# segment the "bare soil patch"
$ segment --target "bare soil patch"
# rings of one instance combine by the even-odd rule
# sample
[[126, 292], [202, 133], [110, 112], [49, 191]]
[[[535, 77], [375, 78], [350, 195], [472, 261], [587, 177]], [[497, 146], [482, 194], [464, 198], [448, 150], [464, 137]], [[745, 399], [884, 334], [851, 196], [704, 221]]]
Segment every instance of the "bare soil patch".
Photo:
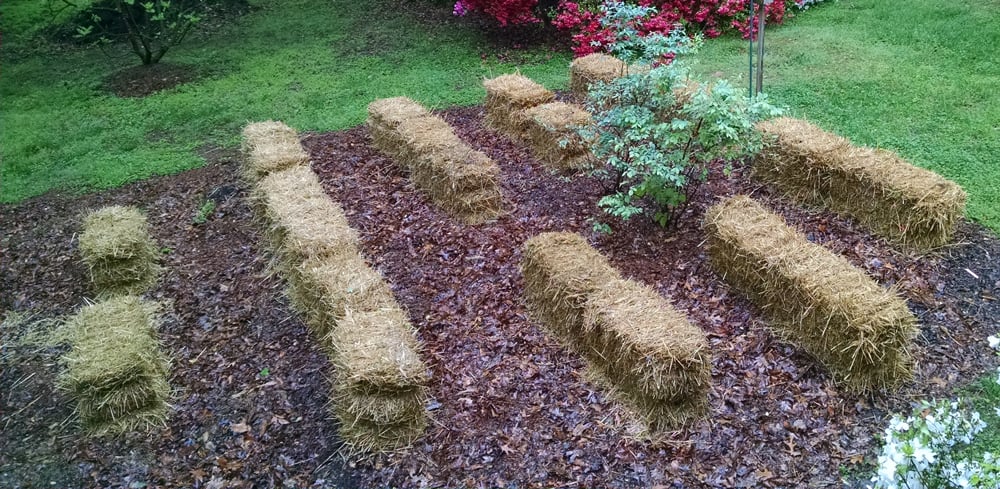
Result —
[[108, 76], [104, 81], [104, 89], [119, 97], [126, 98], [140, 98], [196, 80], [203, 76], [195, 66], [160, 62], [155, 64], [134, 66], [120, 70]]
[[[160, 336], [173, 360], [169, 379], [176, 392], [167, 428], [121, 439], [80, 437], [67, 399], [53, 388], [56, 349], [20, 345], [27, 322], [0, 330], [0, 487], [125, 487], [141, 481], [149, 487], [653, 487], [839, 487], [841, 470], [864, 467], [875, 453], [874, 434], [880, 432], [889, 412], [907, 409], [912, 399], [946, 396], [997, 365], [984, 337], [997, 331], [1000, 241], [972, 223], [961, 226], [957, 245], [924, 258], [900, 252], [835, 215], [798, 209], [747, 180], [747, 168], [738, 165], [731, 178], [715, 177], [703, 188], [677, 228], [666, 231], [644, 220], [618, 227], [611, 237], [591, 233], [589, 219], [596, 216], [602, 182], [589, 177], [566, 178], [549, 172], [522, 147], [484, 128], [482, 107], [440, 111], [461, 138], [499, 164], [507, 214], [493, 223], [468, 227], [433, 206], [396, 165], [370, 147], [366, 128], [306, 136], [304, 143], [329, 194], [344, 207], [351, 225], [360, 232], [364, 254], [385, 276], [420, 332], [431, 373], [431, 428], [409, 452], [344, 463], [327, 406], [329, 364], [306, 328], [290, 311], [268, 264], [232, 151], [209, 151], [216, 161], [207, 167], [82, 197], [49, 195], [0, 209], [0, 311], [54, 318], [73, 312], [89, 293], [75, 247], [82, 211], [113, 203], [145, 207], [167, 272], [150, 297], [171, 302]], [[865, 270], [882, 284], [898, 286], [921, 321], [917, 380], [898, 393], [867, 398], [843, 394], [806, 354], [770, 336], [753, 307], [726, 286], [707, 264], [699, 220], [718, 195], [751, 193], [807, 235]], [[627, 277], [652, 286], [708, 334], [714, 357], [709, 417], [654, 443], [635, 438], [635, 424], [583, 370], [583, 363], [528, 319], [522, 302], [521, 249], [524, 240], [543, 231], [580, 231]], [[218, 203], [205, 225], [192, 222], [207, 198]]]

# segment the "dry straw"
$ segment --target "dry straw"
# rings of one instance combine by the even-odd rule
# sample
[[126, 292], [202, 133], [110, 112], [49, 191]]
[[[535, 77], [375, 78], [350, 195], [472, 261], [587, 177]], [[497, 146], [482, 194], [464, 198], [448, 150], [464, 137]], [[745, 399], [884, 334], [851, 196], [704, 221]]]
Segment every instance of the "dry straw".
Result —
[[592, 368], [612, 389], [612, 394], [636, 411], [652, 431], [667, 430], [704, 414], [710, 382], [711, 356], [704, 333], [689, 322], [655, 291], [638, 283], [621, 278], [605, 259], [580, 236], [572, 233], [545, 233], [528, 240], [525, 246], [523, 269], [525, 280], [525, 297], [529, 312], [570, 348], [582, 355]]
[[803, 348], [829, 369], [837, 382], [847, 390], [864, 393], [896, 388], [912, 376], [913, 362], [911, 354], [913, 339], [917, 331], [915, 319], [902, 299], [895, 292], [884, 289], [845, 259], [807, 240], [804, 236], [785, 224], [782, 218], [770, 212], [747, 196], [736, 196], [723, 201], [707, 210], [705, 218], [709, 253], [713, 265], [726, 281], [749, 296], [772, 321], [772, 329], [780, 337]]
[[94, 433], [121, 432], [162, 424], [166, 420], [170, 389], [167, 383], [168, 360], [161, 351], [156, 335], [157, 321], [157, 307], [132, 296], [120, 296], [84, 308], [69, 320], [66, 326], [72, 350], [63, 357], [66, 367], [59, 380], [59, 386], [76, 399], [78, 412], [85, 428]]
[[617, 78], [627, 75], [628, 71], [627, 65], [622, 61], [612, 56], [601, 53], [595, 53], [572, 60], [570, 66], [570, 88], [576, 95], [583, 97], [587, 95], [592, 84], [597, 83], [608, 83]]
[[405, 170], [409, 171], [414, 186], [428, 195], [434, 203], [449, 213], [470, 224], [477, 224], [497, 218], [502, 211], [502, 196], [499, 186], [499, 167], [484, 154], [471, 148], [459, 138], [448, 123], [427, 111], [411, 100], [402, 97], [375, 101], [369, 107], [368, 123], [375, 147], [392, 158]]
[[296, 166], [309, 164], [309, 157], [303, 148], [295, 130], [279, 121], [267, 121], [248, 124], [243, 131], [243, 139], [241, 147], [246, 159], [245, 174], [250, 181], [256, 181], [270, 173], [287, 169]]
[[958, 185], [930, 171], [913, 166], [889, 151], [855, 147], [846, 139], [824, 131], [807, 121], [789, 118], [779, 118], [759, 123], [758, 127], [769, 142], [754, 164], [755, 176], [774, 185], [791, 197], [807, 204], [827, 207], [836, 212], [851, 216], [873, 231], [900, 243], [918, 249], [929, 249], [947, 244], [964, 214], [966, 194]]
[[270, 174], [258, 183], [254, 196], [268, 226], [266, 233], [272, 247], [283, 261], [295, 267], [307, 259], [344, 253], [358, 254], [358, 235], [350, 226], [342, 209], [329, 198], [314, 172], [308, 166], [301, 166]]
[[651, 288], [630, 280], [617, 279], [606, 283], [589, 296], [584, 306], [583, 337], [587, 347], [583, 350], [590, 363], [614, 383], [617, 389], [654, 431], [660, 431], [701, 416], [706, 409], [711, 376], [711, 355], [705, 334]]
[[254, 193], [256, 208], [268, 225], [267, 234], [279, 260], [278, 270], [288, 282], [288, 292], [294, 307], [302, 313], [314, 333], [324, 344], [335, 366], [331, 394], [334, 413], [340, 422], [340, 433], [347, 446], [355, 452], [393, 450], [410, 443], [422, 433], [427, 423], [424, 407], [429, 374], [419, 355], [420, 345], [414, 329], [393, 296], [390, 288], [378, 272], [369, 267], [360, 253], [357, 233], [350, 227], [342, 209], [327, 196], [315, 174], [305, 165], [269, 174], [259, 181]]
[[[416, 102], [406, 97], [393, 97], [395, 98], [380, 99], [369, 104], [367, 124], [376, 148], [398, 161], [404, 161], [410, 159], [406, 150], [408, 142], [398, 129], [404, 122], [415, 119], [428, 119], [432, 115], [429, 111]], [[418, 135], [415, 140], [423, 140]]]
[[573, 170], [589, 168], [592, 164], [592, 157], [588, 145], [579, 134], [579, 130], [593, 125], [593, 120], [589, 113], [581, 107], [561, 102], [552, 102], [527, 109], [526, 114], [530, 122], [527, 137], [535, 155], [552, 170]]
[[103, 297], [126, 294], [140, 294], [146, 291], [155, 283], [160, 271], [157, 262], [159, 251], [149, 232], [149, 227], [145, 214], [134, 207], [110, 206], [92, 212], [85, 216], [79, 243], [82, 260], [88, 269], [97, 295]]
[[338, 322], [349, 310], [362, 311], [377, 310], [394, 305], [395, 301], [390, 288], [379, 273], [369, 267], [363, 258], [357, 253], [346, 253], [341, 254], [308, 259], [301, 264], [296, 272], [288, 277], [289, 285], [289, 293], [293, 304], [304, 316], [318, 338], [326, 338]]
[[526, 109], [554, 101], [554, 93], [546, 89], [541, 85], [519, 74], [506, 74], [495, 78], [484, 80], [483, 84], [487, 93], [485, 102], [486, 122], [496, 130], [516, 139], [525, 139], [529, 128], [529, 119], [525, 113]]
[[334, 413], [341, 425], [340, 432], [345, 442], [360, 451], [388, 451], [410, 444], [423, 430], [427, 422], [424, 404], [427, 398], [426, 385], [429, 380], [429, 372], [419, 356], [420, 344], [415, 331], [404, 312], [395, 303], [378, 310], [358, 311], [347, 309], [327, 338], [332, 349], [335, 372], [333, 383]]

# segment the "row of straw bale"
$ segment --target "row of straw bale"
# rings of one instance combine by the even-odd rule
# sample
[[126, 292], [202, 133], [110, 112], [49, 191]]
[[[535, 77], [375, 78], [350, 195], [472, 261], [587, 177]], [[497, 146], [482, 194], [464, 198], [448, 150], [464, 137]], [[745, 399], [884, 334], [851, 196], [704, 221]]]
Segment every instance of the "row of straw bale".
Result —
[[727, 282], [747, 295], [771, 321], [770, 326], [777, 336], [802, 348], [829, 369], [836, 381], [847, 390], [864, 393], [895, 388], [912, 376], [913, 364], [911, 350], [916, 331], [916, 321], [904, 302], [894, 291], [886, 290], [842, 257], [808, 241], [805, 236], [788, 226], [783, 219], [746, 196], [736, 196], [725, 200], [708, 209], [705, 216], [708, 248], [711, 264]]
[[503, 204], [499, 183], [499, 167], [486, 155], [470, 147], [457, 136], [449, 124], [409, 98], [396, 97], [377, 100], [369, 104], [367, 124], [375, 147], [392, 158], [408, 172], [415, 188], [422, 190], [438, 207], [470, 224], [477, 224], [496, 218], [501, 213]]
[[654, 290], [642, 284], [622, 278], [604, 257], [576, 233], [542, 233], [526, 242], [522, 266], [525, 282], [525, 298], [530, 314], [568, 347], [582, 356], [618, 398], [637, 412], [651, 430], [660, 431], [700, 416], [706, 409], [710, 384], [711, 356], [705, 335]]
[[754, 164], [754, 176], [773, 185], [794, 199], [809, 205], [822, 206], [854, 218], [874, 232], [906, 246], [918, 249], [934, 248], [949, 242], [956, 226], [964, 215], [967, 194], [956, 184], [931, 171], [916, 167], [889, 151], [854, 146], [847, 139], [825, 131], [807, 121], [784, 117], [758, 123], [767, 143]]
[[123, 432], [160, 424], [167, 418], [169, 390], [167, 380], [169, 361], [160, 348], [157, 333], [159, 318], [157, 305], [143, 301], [138, 297], [154, 285], [161, 271], [158, 261], [159, 249], [151, 236], [147, 216], [135, 207], [109, 206], [88, 213], [84, 218], [79, 243], [81, 258], [89, 272], [95, 294], [101, 301], [84, 307], [66, 322], [62, 338], [68, 341], [71, 349], [62, 357], [65, 367], [59, 378], [59, 387], [75, 399], [77, 412], [85, 428], [92, 433]]
[[408, 445], [425, 430], [427, 422], [425, 404], [429, 374], [419, 355], [421, 346], [415, 330], [380, 273], [369, 266], [361, 254], [358, 235], [350, 226], [343, 209], [327, 196], [317, 176], [307, 165], [293, 165], [283, 170], [270, 172], [259, 180], [253, 193], [256, 208], [265, 222], [267, 237], [277, 261], [277, 269], [287, 282], [292, 303], [327, 350], [334, 366], [331, 390], [332, 412], [340, 424], [340, 435], [347, 445], [358, 451], [385, 451]]
[[158, 306], [131, 295], [119, 295], [85, 307], [66, 322], [65, 333], [71, 348], [62, 358], [67, 368], [59, 375], [58, 386], [76, 400], [76, 411], [86, 429], [93, 433], [120, 433], [162, 424], [167, 417], [170, 388], [167, 381], [169, 361], [161, 348], [157, 337], [158, 317]]

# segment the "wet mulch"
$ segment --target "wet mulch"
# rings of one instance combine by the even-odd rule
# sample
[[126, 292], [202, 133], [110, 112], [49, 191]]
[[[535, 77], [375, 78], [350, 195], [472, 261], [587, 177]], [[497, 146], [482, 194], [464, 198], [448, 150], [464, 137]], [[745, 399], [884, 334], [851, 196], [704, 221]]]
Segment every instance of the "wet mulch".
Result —
[[[73, 312], [87, 296], [86, 277], [75, 253], [80, 211], [116, 202], [146, 207], [168, 272], [151, 296], [170, 303], [161, 336], [172, 358], [171, 383], [177, 390], [169, 426], [151, 433], [93, 440], [79, 436], [68, 400], [52, 388], [57, 350], [18, 343], [33, 322], [4, 323], [0, 361], [0, 486], [139, 487], [413, 487], [839, 487], [841, 470], [864, 468], [875, 452], [874, 434], [880, 431], [890, 411], [906, 410], [912, 400], [949, 395], [997, 364], [984, 339], [997, 330], [1000, 242], [977, 225], [963, 224], [954, 246], [923, 258], [898, 251], [834, 215], [798, 209], [748, 181], [745, 168], [737, 167], [731, 178], [715, 177], [703, 188], [676, 229], [665, 230], [643, 220], [617, 226], [612, 236], [591, 233], [602, 182], [589, 177], [566, 178], [544, 170], [522, 147], [483, 128], [481, 107], [441, 112], [467, 142], [489, 154], [501, 167], [508, 213], [494, 223], [472, 227], [450, 219], [409, 186], [405, 173], [369, 147], [365, 128], [304, 138], [323, 183], [361, 234], [365, 254], [384, 274], [419, 329], [432, 375], [431, 429], [411, 450], [365, 460], [344, 461], [325, 405], [329, 364], [281, 294], [281, 283], [267, 274], [267, 263], [232, 153], [220, 152], [209, 167], [84, 197], [48, 196], [0, 209], [0, 309], [50, 318]], [[718, 278], [707, 264], [700, 221], [705, 208], [721, 194], [752, 193], [810, 237], [902, 292], [921, 321], [917, 380], [897, 394], [865, 398], [841, 393], [805, 354], [769, 335], [756, 310]], [[642, 440], [632, 419], [587, 378], [583, 363], [530, 321], [521, 302], [520, 247], [526, 238], [552, 229], [582, 232], [626, 275], [655, 287], [707, 333], [714, 353], [711, 411], [707, 419], [652, 442]], [[219, 203], [203, 226], [192, 220], [207, 198]]]
[[106, 77], [104, 81], [104, 89], [119, 97], [126, 98], [140, 98], [196, 80], [203, 75], [197, 67], [187, 65], [161, 62], [150, 65], [142, 65], [134, 66], [117, 71]]

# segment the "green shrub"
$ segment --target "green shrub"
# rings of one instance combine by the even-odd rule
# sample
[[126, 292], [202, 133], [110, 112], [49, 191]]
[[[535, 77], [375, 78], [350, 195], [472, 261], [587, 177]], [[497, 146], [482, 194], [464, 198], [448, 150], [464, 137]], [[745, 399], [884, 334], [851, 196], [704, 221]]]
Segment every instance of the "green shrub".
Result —
[[[631, 67], [626, 75], [611, 82], [592, 86], [586, 105], [595, 119], [595, 126], [584, 130], [583, 136], [593, 141], [592, 150], [597, 160], [607, 164], [596, 173], [611, 180], [609, 191], [597, 204], [607, 213], [623, 220], [648, 212], [662, 227], [672, 223], [718, 161], [728, 171], [730, 162], [751, 156], [761, 149], [761, 137], [754, 127], [756, 121], [778, 115], [782, 112], [768, 103], [764, 95], [751, 99], [724, 80], [707, 83], [692, 79], [686, 58], [696, 51], [701, 38], [690, 39], [679, 26], [668, 35], [655, 34], [641, 35], [636, 27], [656, 13], [655, 8], [609, 3], [603, 6], [602, 24], [615, 34], [610, 51]], [[608, 224], [596, 223], [596, 230], [610, 231]]]

